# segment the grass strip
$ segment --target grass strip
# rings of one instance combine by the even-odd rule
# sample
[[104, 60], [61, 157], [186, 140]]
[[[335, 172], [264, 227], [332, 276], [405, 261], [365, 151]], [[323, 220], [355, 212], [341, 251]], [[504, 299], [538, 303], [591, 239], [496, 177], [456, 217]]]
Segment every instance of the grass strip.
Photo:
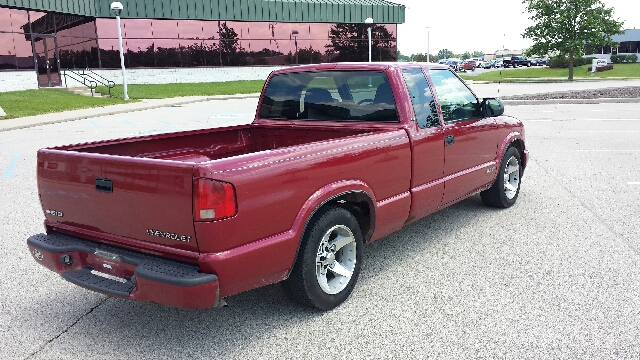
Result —
[[[488, 72], [474, 76], [466, 74], [461, 74], [461, 78], [468, 80], [498, 82], [543, 81], [567, 81], [569, 69], [559, 69], [544, 67], [533, 67], [529, 68], [521, 68], [506, 70], [497, 70]], [[588, 65], [579, 66], [574, 68], [574, 79], [586, 79], [590, 78], [599, 79], [636, 79], [640, 78], [640, 63], [625, 63], [621, 64], [614, 64], [614, 69], [601, 72], [596, 72], [593, 77], [588, 70]]]
[[[189, 96], [203, 96], [226, 95], [256, 93], [260, 93], [265, 82], [264, 80], [251, 80], [249, 81], [237, 81], [223, 82], [201, 83], [183, 83], [161, 84], [134, 84], [128, 85], [128, 95], [130, 99], [156, 99]], [[111, 94], [119, 99], [123, 99], [123, 89], [122, 85], [117, 85], [111, 90]], [[96, 90], [104, 94], [108, 93], [107, 88], [100, 85]]]
[[74, 94], [63, 91], [52, 89], [39, 89], [37, 90], [32, 90], [5, 92], [0, 92], [0, 105], [7, 115], [0, 118], [0, 120], [58, 112], [78, 109], [104, 106], [124, 103], [123, 99], [92, 97]]

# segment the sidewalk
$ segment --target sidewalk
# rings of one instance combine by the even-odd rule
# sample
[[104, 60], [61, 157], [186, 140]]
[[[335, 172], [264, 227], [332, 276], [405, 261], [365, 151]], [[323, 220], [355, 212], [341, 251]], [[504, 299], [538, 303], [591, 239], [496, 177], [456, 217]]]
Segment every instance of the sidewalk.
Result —
[[[75, 110], [4, 120], [0, 120], [0, 132], [47, 124], [71, 121], [88, 118], [132, 112], [183, 104], [215, 100], [259, 98], [259, 93], [251, 94], [212, 96], [200, 96], [158, 99], [149, 99], [131, 103]], [[640, 86], [640, 80], [604, 80], [598, 81], [590, 81], [543, 83], [487, 83], [468, 81], [469, 87], [480, 97], [500, 97], [517, 95], [547, 93], [632, 86]], [[640, 99], [628, 98], [618, 99], [567, 99], [545, 100], [504, 100], [504, 105], [566, 104], [620, 103], [640, 103]]]

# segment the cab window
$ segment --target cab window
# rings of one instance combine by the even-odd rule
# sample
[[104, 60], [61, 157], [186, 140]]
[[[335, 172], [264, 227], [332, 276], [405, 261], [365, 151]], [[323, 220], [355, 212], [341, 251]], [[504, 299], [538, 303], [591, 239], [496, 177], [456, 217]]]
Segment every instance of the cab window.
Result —
[[259, 117], [265, 119], [292, 120], [306, 120], [388, 122], [399, 122], [395, 101], [390, 83], [385, 73], [378, 71], [311, 71], [307, 72], [277, 74], [272, 77], [267, 85], [259, 111]]
[[441, 70], [429, 70], [429, 75], [433, 83], [442, 112], [445, 123], [449, 123], [464, 120], [479, 118], [480, 114], [478, 100], [474, 95], [465, 85], [462, 81], [449, 70]]
[[407, 69], [403, 71], [403, 77], [409, 93], [414, 111], [417, 123], [420, 128], [426, 128], [439, 126], [440, 122], [436, 104], [433, 97], [431, 90], [424, 74], [421, 69]]

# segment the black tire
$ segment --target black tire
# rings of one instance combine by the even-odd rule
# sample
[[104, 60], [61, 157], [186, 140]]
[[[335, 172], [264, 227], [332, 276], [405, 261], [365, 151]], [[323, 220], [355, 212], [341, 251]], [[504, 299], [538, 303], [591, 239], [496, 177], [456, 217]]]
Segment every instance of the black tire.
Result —
[[490, 188], [480, 193], [483, 203], [487, 206], [499, 208], [507, 208], [512, 206], [516, 201], [519, 195], [522, 169], [521, 158], [518, 150], [513, 147], [509, 147], [505, 152], [501, 161], [498, 174], [496, 179]]
[[[355, 287], [361, 268], [363, 249], [363, 238], [357, 221], [351, 213], [343, 208], [333, 207], [327, 207], [319, 211], [311, 220], [303, 236], [297, 258], [289, 278], [282, 282], [282, 288], [289, 299], [302, 305], [321, 310], [329, 310], [335, 308], [347, 299]], [[342, 276], [336, 272], [350, 271], [350, 277]], [[333, 253], [330, 251], [333, 243]]]

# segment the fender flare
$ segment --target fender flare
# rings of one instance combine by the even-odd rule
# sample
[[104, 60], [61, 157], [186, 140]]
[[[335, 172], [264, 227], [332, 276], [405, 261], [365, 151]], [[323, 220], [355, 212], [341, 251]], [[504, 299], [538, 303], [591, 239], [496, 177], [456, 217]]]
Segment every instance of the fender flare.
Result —
[[371, 224], [370, 229], [367, 234], [363, 234], [365, 244], [371, 237], [375, 229], [376, 207], [376, 202], [374, 193], [369, 185], [359, 180], [343, 180], [326, 185], [314, 192], [304, 204], [299, 211], [290, 230], [291, 233], [295, 234], [294, 238], [298, 239], [298, 243], [296, 253], [291, 264], [288, 276], [293, 268], [297, 259], [301, 244], [302, 238], [311, 220], [318, 210], [331, 201], [339, 197], [347, 194], [356, 193], [361, 194], [367, 201], [371, 215]]
[[497, 153], [496, 162], [499, 165], [508, 147], [512, 145], [515, 141], [522, 144], [517, 146], [516, 147], [520, 153], [523, 168], [527, 165], [525, 162], [524, 149], [525, 151], [524, 145], [524, 141], [522, 138], [522, 132], [512, 132], [506, 136], [501, 145]]

